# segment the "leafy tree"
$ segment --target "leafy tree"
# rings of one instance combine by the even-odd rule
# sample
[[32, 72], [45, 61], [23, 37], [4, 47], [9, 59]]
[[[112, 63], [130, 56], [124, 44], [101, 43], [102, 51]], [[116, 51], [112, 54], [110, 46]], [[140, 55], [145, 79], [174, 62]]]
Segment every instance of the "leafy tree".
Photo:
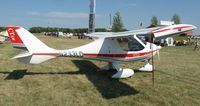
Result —
[[156, 16], [153, 16], [151, 20], [151, 25], [158, 26], [158, 20]]
[[28, 30], [32, 33], [38, 33], [38, 28], [37, 27], [33, 27]]
[[73, 31], [71, 29], [67, 28], [62, 28], [58, 30], [61, 31], [65, 33], [71, 33]]
[[123, 25], [122, 19], [120, 15], [120, 12], [116, 12], [118, 13], [115, 13], [115, 15], [113, 19], [112, 31], [115, 32], [119, 32], [124, 30]]
[[7, 30], [6, 29], [5, 27], [0, 27], [0, 32], [3, 31]]
[[181, 19], [179, 15], [175, 14], [174, 14], [171, 20], [174, 21], [175, 24], [181, 24]]
[[107, 29], [103, 28], [97, 28], [96, 27], [95, 32], [107, 32]]

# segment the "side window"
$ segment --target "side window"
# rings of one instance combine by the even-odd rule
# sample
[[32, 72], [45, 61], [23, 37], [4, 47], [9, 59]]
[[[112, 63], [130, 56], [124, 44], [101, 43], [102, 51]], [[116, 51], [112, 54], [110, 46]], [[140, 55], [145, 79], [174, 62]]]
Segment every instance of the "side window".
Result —
[[125, 51], [139, 51], [144, 49], [144, 46], [140, 43], [134, 38], [132, 37], [128, 37], [130, 38], [117, 38], [117, 40], [121, 48]]
[[136, 39], [132, 38], [133, 39], [129, 40], [128, 45], [129, 51], [139, 51], [144, 49], [143, 45], [139, 43]]

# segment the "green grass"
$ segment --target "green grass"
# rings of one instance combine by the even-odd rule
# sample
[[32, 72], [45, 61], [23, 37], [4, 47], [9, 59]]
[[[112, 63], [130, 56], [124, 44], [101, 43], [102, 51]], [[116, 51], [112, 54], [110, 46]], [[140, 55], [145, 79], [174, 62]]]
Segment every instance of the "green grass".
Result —
[[[0, 46], [0, 106], [40, 106], [53, 106], [88, 105], [88, 106], [99, 105], [116, 106], [114, 105], [145, 106], [195, 106], [200, 106], [200, 52], [194, 52], [192, 47], [166, 47], [161, 50], [160, 55], [160, 60], [155, 57], [156, 64], [155, 83], [155, 87], [152, 86], [151, 73], [143, 72], [135, 72], [135, 74], [132, 78], [115, 80], [110, 78], [105, 72], [96, 72], [97, 69], [105, 65], [106, 63], [92, 60], [83, 60], [75, 58], [59, 58], [42, 63], [43, 64], [33, 65], [20, 63], [15, 60], [9, 59], [19, 53], [21, 50], [13, 49], [9, 43], [6, 43]], [[80, 40], [75, 38], [69, 39], [64, 39], [51, 37], [47, 37], [39, 35], [38, 37], [48, 45], [54, 48], [62, 49], [75, 47], [92, 41], [90, 40]], [[123, 63], [119, 65], [124, 68], [139, 69], [144, 63], [133, 63]]]

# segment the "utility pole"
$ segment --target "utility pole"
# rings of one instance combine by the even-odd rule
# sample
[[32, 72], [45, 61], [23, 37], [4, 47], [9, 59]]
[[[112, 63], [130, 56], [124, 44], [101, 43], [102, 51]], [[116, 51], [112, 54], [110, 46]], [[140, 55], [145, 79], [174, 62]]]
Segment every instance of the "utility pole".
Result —
[[95, 14], [96, 4], [96, 0], [90, 0], [90, 7], [89, 20], [89, 26], [88, 33], [96, 32], [95, 31]]

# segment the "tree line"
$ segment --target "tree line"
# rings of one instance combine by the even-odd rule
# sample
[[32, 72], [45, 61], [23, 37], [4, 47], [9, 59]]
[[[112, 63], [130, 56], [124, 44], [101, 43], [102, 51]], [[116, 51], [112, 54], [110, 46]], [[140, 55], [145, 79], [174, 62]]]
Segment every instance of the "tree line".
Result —
[[[72, 33], [87, 33], [88, 32], [88, 28], [75, 28], [77, 29], [64, 28], [50, 27], [32, 27], [28, 30], [32, 33], [36, 33], [47, 32], [57, 32]], [[107, 32], [108, 30], [104, 28], [96, 28], [95, 31], [98, 32]]]
[[0, 27], [0, 32], [3, 31], [7, 30], [6, 29], [5, 27]]

